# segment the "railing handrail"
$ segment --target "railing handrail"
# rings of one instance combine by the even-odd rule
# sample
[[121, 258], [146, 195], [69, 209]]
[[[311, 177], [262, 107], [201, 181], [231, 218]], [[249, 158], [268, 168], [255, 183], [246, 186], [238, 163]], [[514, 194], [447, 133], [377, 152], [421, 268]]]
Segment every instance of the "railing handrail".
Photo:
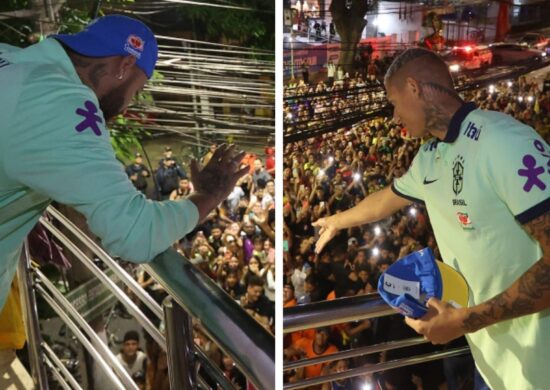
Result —
[[336, 352], [328, 355], [324, 355], [312, 358], [302, 359], [285, 363], [283, 367], [283, 371], [286, 371], [311, 365], [319, 364], [342, 359], [347, 359], [359, 356], [363, 356], [380, 352], [409, 347], [427, 343], [430, 342], [422, 337], [416, 337], [407, 339], [385, 342], [372, 345], [345, 350]]
[[321, 376], [284, 384], [283, 389], [287, 390], [303, 388], [337, 380], [345, 379], [392, 369], [407, 366], [419, 364], [436, 360], [458, 356], [468, 353], [469, 347], [462, 347], [449, 350], [408, 357], [356, 368], [351, 369], [341, 372]]
[[[69, 320], [73, 326], [71, 328], [76, 337], [79, 334], [87, 336], [91, 345], [95, 350], [100, 358], [103, 359], [103, 368], [109, 367], [106, 371], [112, 370], [126, 389], [138, 389], [130, 374], [124, 367], [120, 361], [92, 328], [56, 287], [38, 268], [33, 269], [38, 281], [36, 288], [42, 295], [42, 296], [57, 313], [58, 315], [62, 316], [64, 320]], [[75, 332], [74, 326], [80, 327], [82, 331]], [[70, 322], [64, 321], [68, 326]], [[59, 310], [63, 311], [62, 315]]]
[[[264, 328], [238, 305], [235, 301], [208, 276], [198, 269], [187, 259], [178, 254], [174, 249], [170, 248], [155, 258], [152, 262], [144, 264], [147, 271], [161, 284], [177, 303], [194, 317], [200, 319], [203, 328], [211, 339], [229, 356], [233, 359], [239, 368], [257, 389], [269, 389], [274, 388], [275, 374], [275, 344], [273, 335]], [[178, 267], [173, 266], [180, 263]]]
[[163, 314], [162, 309], [158, 303], [140, 286], [138, 282], [127, 273], [105, 250], [80, 230], [77, 226], [58, 210], [50, 205], [46, 211], [54, 218], [62, 224], [73, 234], [105, 264], [111, 269], [114, 273], [139, 299], [142, 302], [155, 314], [158, 319], [163, 319]]
[[79, 261], [85, 266], [98, 278], [100, 282], [104, 284], [119, 300], [125, 306], [128, 311], [157, 343], [158, 343], [163, 350], [166, 350], [166, 343], [164, 338], [160, 332], [151, 321], [117, 284], [95, 265], [92, 260], [85, 255], [83, 251], [64, 234], [50, 222], [41, 217], [40, 223], [72, 252]]
[[[254, 319], [209, 277], [192, 265], [190, 261], [172, 249], [168, 249], [149, 263], [143, 263], [145, 270], [154, 277], [181, 307], [185, 309], [191, 316], [199, 319], [203, 328], [208, 335], [227, 355], [231, 357], [242, 372], [259, 389], [274, 388], [275, 372], [275, 344], [273, 335], [265, 329]], [[58, 221], [70, 230], [72, 234], [103, 260], [128, 287], [139, 291], [141, 287], [130, 277], [106, 252], [56, 209], [50, 206], [47, 211]], [[56, 228], [42, 219], [42, 222], [49, 230], [60, 235]], [[175, 263], [182, 266], [174, 267]]]
[[378, 293], [371, 294], [339, 298], [329, 301], [324, 301], [290, 307], [284, 309], [283, 322], [283, 333], [289, 333], [309, 329], [355, 321], [374, 318], [396, 314], [397, 312], [384, 302], [380, 297]]

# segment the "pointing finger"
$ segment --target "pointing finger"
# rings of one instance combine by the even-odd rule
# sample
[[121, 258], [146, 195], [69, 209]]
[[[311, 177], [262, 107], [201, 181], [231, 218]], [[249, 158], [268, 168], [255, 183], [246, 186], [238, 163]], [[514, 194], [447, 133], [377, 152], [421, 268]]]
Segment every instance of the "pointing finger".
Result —
[[236, 163], [237, 165], [238, 166], [246, 154], [246, 152], [245, 151], [241, 151], [233, 157], [232, 156], [231, 163]]
[[217, 147], [217, 148], [214, 152], [211, 158], [211, 160], [217, 161], [218, 159], [222, 157], [227, 147], [227, 144], [224, 143]]
[[319, 219], [312, 223], [312, 226], [317, 227], [324, 227], [324, 219], [322, 218], [320, 219]]
[[228, 163], [232, 162], [235, 148], [235, 146], [236, 145], [232, 144], [228, 146], [224, 152], [223, 155], [220, 156], [220, 160], [222, 163], [223, 164], [230, 164]]

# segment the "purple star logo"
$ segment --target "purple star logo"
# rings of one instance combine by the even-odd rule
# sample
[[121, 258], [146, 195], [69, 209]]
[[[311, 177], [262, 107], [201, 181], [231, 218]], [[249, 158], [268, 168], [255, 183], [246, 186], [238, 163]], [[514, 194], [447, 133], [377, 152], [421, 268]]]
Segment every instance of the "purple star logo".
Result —
[[102, 135], [98, 123], [103, 123], [102, 118], [96, 114], [98, 110], [94, 103], [90, 101], [86, 101], [84, 104], [85, 108], [78, 108], [75, 113], [85, 118], [75, 127], [76, 132], [81, 132], [87, 129], [87, 128], [91, 128], [94, 133], [98, 136]]
[[545, 183], [539, 179], [539, 175], [543, 174], [545, 171], [544, 167], [537, 167], [537, 161], [532, 155], [528, 154], [523, 157], [522, 161], [526, 169], [519, 169], [518, 174], [527, 178], [527, 180], [523, 187], [524, 191], [530, 192], [533, 187], [536, 186], [542, 190], [546, 189]]

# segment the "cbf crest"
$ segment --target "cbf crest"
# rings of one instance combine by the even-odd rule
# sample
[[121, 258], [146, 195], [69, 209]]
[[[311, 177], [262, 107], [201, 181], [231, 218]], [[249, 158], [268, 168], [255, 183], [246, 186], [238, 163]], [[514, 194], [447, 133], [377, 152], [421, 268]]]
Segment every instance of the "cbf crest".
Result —
[[452, 167], [453, 175], [453, 191], [456, 197], [460, 194], [463, 188], [464, 170], [464, 157], [458, 154], [453, 163], [453, 169]]

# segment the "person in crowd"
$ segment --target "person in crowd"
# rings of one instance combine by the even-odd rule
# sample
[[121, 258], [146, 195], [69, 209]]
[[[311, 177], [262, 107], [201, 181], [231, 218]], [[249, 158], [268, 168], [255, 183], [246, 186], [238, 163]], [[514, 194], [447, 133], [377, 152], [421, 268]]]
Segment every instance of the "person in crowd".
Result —
[[329, 60], [327, 64], [327, 85], [330, 87], [332, 87], [334, 82], [334, 79], [336, 71], [336, 67], [333, 62], [332, 60]]
[[264, 293], [264, 282], [262, 278], [258, 276], [252, 276], [248, 281], [246, 294], [241, 297], [241, 306], [248, 310], [253, 317], [264, 326], [269, 327], [269, 325], [273, 323], [274, 319], [274, 303], [267, 298]]
[[162, 159], [162, 165], [158, 169], [155, 176], [159, 194], [160, 200], [164, 200], [169, 199], [173, 191], [178, 190], [180, 178], [181, 179], [187, 178], [186, 174], [181, 167], [177, 165], [176, 160], [170, 157]]
[[126, 172], [128, 176], [136, 188], [144, 194], [146, 193], [147, 185], [147, 180], [150, 176], [150, 171], [143, 163], [142, 155], [136, 152], [134, 162], [126, 167]]
[[238, 370], [232, 358], [226, 355], [225, 354], [222, 358], [221, 368], [224, 375], [237, 390], [246, 390], [246, 379], [242, 373]]
[[170, 196], [169, 197], [170, 200], [176, 200], [183, 199], [187, 196], [192, 192], [191, 185], [191, 184], [188, 178], [184, 177], [179, 180], [179, 187], [171, 192]]
[[159, 160], [158, 167], [163, 167], [165, 159], [166, 160], [174, 160], [175, 164], [178, 165], [178, 163], [176, 159], [173, 154], [173, 151], [171, 146], [165, 146], [164, 149], [162, 158]]
[[283, 306], [284, 308], [293, 307], [297, 305], [297, 301], [294, 294], [294, 286], [290, 283], [288, 283], [284, 285], [283, 292]]
[[145, 353], [139, 349], [140, 338], [138, 332], [134, 330], [131, 330], [125, 333], [122, 346], [121, 351], [117, 356], [117, 358], [132, 377], [140, 372], [144, 377], [145, 375], [147, 364], [147, 358]]
[[[334, 382], [325, 383], [322, 385], [321, 390], [352, 390], [356, 388], [354, 385], [355, 380], [350, 378], [345, 378], [347, 379], [332, 381]], [[324, 366], [322, 370], [322, 374], [325, 375], [347, 371], [350, 367], [349, 366], [349, 362], [346, 358], [341, 360], [337, 360], [330, 364]]]
[[209, 162], [213, 155], [217, 147], [217, 145], [216, 143], [212, 143], [209, 148], [208, 152], [203, 156], [202, 161], [203, 164], [207, 164]]
[[264, 188], [269, 180], [273, 180], [272, 176], [264, 169], [263, 164], [261, 159], [258, 158], [254, 160], [253, 166], [254, 168], [252, 178], [255, 188]]
[[[316, 330], [313, 339], [305, 337], [298, 340], [284, 351], [286, 360], [306, 358], [310, 359], [313, 358], [332, 354], [338, 351], [338, 348], [334, 345], [330, 343], [330, 339], [331, 331], [329, 327], [323, 327]], [[320, 376], [323, 368], [328, 363], [319, 363], [321, 364], [310, 365], [296, 371], [296, 379], [306, 379]], [[317, 388], [321, 388], [319, 385]]]

